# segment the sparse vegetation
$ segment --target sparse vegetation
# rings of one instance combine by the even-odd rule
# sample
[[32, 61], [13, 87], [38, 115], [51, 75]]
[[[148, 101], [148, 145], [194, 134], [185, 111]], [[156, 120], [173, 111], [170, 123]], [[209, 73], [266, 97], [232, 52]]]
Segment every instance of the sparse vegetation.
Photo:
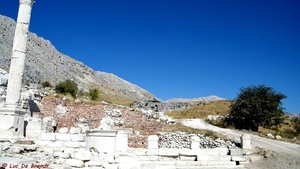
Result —
[[76, 98], [76, 93], [77, 95], [78, 88], [77, 84], [73, 81], [69, 80], [65, 80], [67, 81], [61, 82], [60, 83], [56, 85], [55, 90], [58, 93], [65, 94], [69, 93], [74, 98]]
[[292, 121], [292, 125], [294, 129], [295, 131], [296, 129], [296, 131], [299, 135], [300, 131], [300, 113], [299, 115], [292, 118], [291, 123]]
[[43, 88], [48, 87], [53, 87], [51, 83], [47, 81], [43, 82], [41, 83], [43, 84], [41, 84]]

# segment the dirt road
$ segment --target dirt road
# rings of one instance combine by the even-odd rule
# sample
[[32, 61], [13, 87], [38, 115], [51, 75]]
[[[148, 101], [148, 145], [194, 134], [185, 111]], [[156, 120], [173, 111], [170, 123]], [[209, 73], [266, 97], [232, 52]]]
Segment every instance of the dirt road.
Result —
[[290, 143], [282, 141], [269, 139], [261, 137], [251, 134], [240, 131], [222, 128], [211, 125], [206, 123], [200, 119], [185, 119], [179, 121], [186, 126], [198, 129], [202, 129], [211, 130], [219, 133], [225, 135], [235, 141], [240, 142], [240, 138], [242, 134], [249, 134], [251, 138], [252, 146], [253, 148], [256, 147], [264, 148], [265, 150], [273, 152], [271, 157], [257, 161], [246, 166], [246, 167], [256, 169], [266, 169], [271, 168], [286, 169], [300, 169], [300, 145]]

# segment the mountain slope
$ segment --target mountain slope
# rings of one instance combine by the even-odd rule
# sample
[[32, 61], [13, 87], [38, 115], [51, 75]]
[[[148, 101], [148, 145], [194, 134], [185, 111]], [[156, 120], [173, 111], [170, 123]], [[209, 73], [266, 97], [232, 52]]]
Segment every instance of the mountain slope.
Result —
[[[147, 91], [125, 80], [120, 78], [115, 75], [103, 72], [95, 71], [82, 63], [56, 50], [54, 46], [49, 41], [37, 36], [36, 34], [29, 32], [28, 41], [28, 51], [26, 57], [26, 64], [23, 77], [24, 83], [39, 83], [47, 81], [54, 85], [67, 79], [74, 80], [80, 88], [86, 91], [91, 88], [105, 89], [104, 93], [108, 95], [118, 97], [122, 100], [147, 100], [155, 98], [155, 96]], [[16, 22], [12, 19], [8, 17], [0, 15], [0, 68], [7, 70], [9, 70], [14, 33]]]

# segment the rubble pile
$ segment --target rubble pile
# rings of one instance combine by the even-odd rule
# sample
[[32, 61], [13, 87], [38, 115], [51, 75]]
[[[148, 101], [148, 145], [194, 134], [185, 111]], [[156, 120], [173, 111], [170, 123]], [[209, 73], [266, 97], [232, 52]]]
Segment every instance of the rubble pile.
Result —
[[[160, 132], [157, 134], [159, 137], [159, 147], [162, 148], [190, 148], [191, 146], [191, 137], [195, 135], [196, 134], [187, 134], [183, 132], [173, 133], [168, 133]], [[198, 136], [200, 140], [199, 144], [199, 148], [238, 148], [236, 144], [230, 141], [226, 141], [220, 138], [218, 138], [214, 139], [203, 135], [204, 134], [197, 134], [196, 136]]]

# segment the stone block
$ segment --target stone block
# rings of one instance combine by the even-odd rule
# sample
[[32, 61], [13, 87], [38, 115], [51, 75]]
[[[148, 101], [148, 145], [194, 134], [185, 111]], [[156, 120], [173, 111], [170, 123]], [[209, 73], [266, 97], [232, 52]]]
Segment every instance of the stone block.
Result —
[[68, 134], [56, 133], [56, 140], [63, 141], [70, 141], [70, 134]]
[[26, 138], [33, 139], [40, 139], [42, 128], [42, 120], [39, 118], [32, 118], [34, 117], [30, 118], [26, 121], [27, 123], [27, 125], [25, 127], [26, 133], [25, 131], [26, 135]]
[[24, 148], [19, 146], [11, 146], [9, 150], [10, 152], [14, 153], [18, 153], [18, 154], [24, 151]]
[[68, 166], [80, 168], [84, 166], [84, 162], [82, 160], [72, 159], [67, 159], [66, 161], [66, 165], [70, 165]]
[[253, 154], [253, 151], [249, 149], [230, 149], [230, 153], [228, 153], [232, 156], [236, 156], [249, 155]]
[[157, 135], [150, 135], [148, 138], [148, 149], [157, 149], [158, 147], [158, 141], [159, 139]]
[[212, 155], [216, 156], [221, 155], [228, 155], [229, 151], [228, 148], [214, 148], [212, 149], [200, 149], [198, 152], [198, 154], [207, 155]]
[[126, 132], [122, 131], [118, 131], [117, 135], [116, 136], [116, 150], [114, 151], [121, 152], [126, 152], [128, 148], [128, 136]]
[[159, 149], [147, 149], [146, 154], [147, 155], [154, 155], [158, 156], [159, 152]]
[[135, 154], [135, 149], [137, 148], [128, 148], [127, 151], [127, 153], [134, 154]]
[[91, 152], [83, 149], [79, 150], [75, 155], [75, 159], [83, 160], [84, 161], [91, 160]]
[[222, 155], [223, 156], [215, 155], [217, 156], [213, 155], [197, 155], [197, 161], [231, 161], [231, 156], [227, 155], [226, 156]]
[[196, 156], [179, 156], [179, 159], [182, 161], [196, 161]]
[[71, 127], [69, 133], [72, 134], [81, 134], [81, 128], [77, 127]]
[[86, 167], [103, 167], [106, 163], [107, 162], [95, 161], [90, 161], [85, 163], [86, 165]]
[[42, 152], [43, 150], [44, 154], [49, 155], [53, 155], [54, 151], [53, 152], [53, 148], [42, 148]]
[[140, 169], [140, 165], [138, 161], [138, 159], [135, 155], [126, 153], [122, 153], [120, 154], [116, 154], [115, 159], [115, 163], [118, 163], [119, 165], [119, 169]]
[[76, 142], [83, 142], [85, 139], [84, 135], [82, 134], [70, 134], [70, 140]]
[[220, 156], [219, 157], [219, 161], [230, 161], [231, 160], [231, 156], [229, 155], [222, 155]]
[[197, 135], [193, 135], [192, 137], [191, 135], [191, 147], [189, 148], [194, 149], [200, 149], [199, 144], [200, 146], [200, 139]]
[[135, 155], [140, 156], [145, 156], [147, 151], [147, 149], [137, 148], [136, 148], [134, 152]]
[[23, 148], [24, 146], [24, 150], [29, 151], [36, 151], [37, 150], [37, 146], [35, 145], [24, 145]]
[[55, 141], [56, 139], [56, 134], [54, 133], [41, 133], [41, 140], [48, 141]]
[[80, 142], [63, 142], [63, 144], [65, 147], [74, 148], [80, 148]]
[[196, 156], [198, 154], [202, 154], [198, 152], [200, 151], [199, 150], [185, 149], [187, 148], [183, 149], [179, 149], [179, 155], [186, 156]]
[[59, 133], [64, 133], [62, 134], [68, 133], [69, 129], [67, 127], [63, 127], [59, 129], [58, 132]]
[[86, 137], [87, 146], [86, 146], [88, 150], [93, 147], [97, 149], [99, 152], [114, 153], [114, 152], [116, 148], [116, 137], [117, 131], [107, 130], [91, 130], [87, 131], [87, 139]]
[[233, 161], [246, 162], [246, 157], [244, 156], [232, 156], [231, 159]]
[[55, 141], [57, 142], [52, 142], [50, 145], [51, 148], [61, 148], [63, 145], [64, 144], [60, 141]]
[[36, 146], [41, 147], [48, 146], [53, 142], [51, 141], [47, 141], [37, 140], [35, 143]]
[[246, 134], [247, 135], [243, 135], [240, 137], [241, 143], [241, 147], [244, 149], [251, 149], [252, 148], [251, 143], [251, 139], [250, 135]]
[[177, 149], [159, 149], [159, 156], [170, 156], [174, 157], [179, 156], [179, 150]]

